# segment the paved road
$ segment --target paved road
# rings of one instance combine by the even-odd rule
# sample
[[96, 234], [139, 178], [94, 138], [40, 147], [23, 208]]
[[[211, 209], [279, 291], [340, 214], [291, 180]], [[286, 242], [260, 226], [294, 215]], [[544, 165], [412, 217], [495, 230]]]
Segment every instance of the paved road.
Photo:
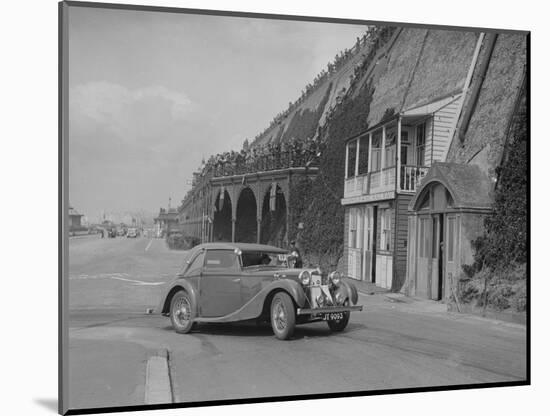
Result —
[[340, 334], [331, 334], [323, 322], [298, 327], [293, 340], [288, 342], [276, 341], [268, 326], [242, 325], [205, 325], [188, 335], [174, 334], [166, 317], [145, 314], [145, 309], [156, 305], [159, 289], [181, 267], [185, 253], [168, 251], [163, 240], [135, 239], [104, 240], [93, 238], [70, 241], [70, 403], [73, 408], [143, 404], [146, 361], [160, 350], [169, 350], [170, 376], [176, 401], [200, 401], [220, 399], [395, 388], [520, 380], [526, 378], [526, 332], [522, 326], [473, 317], [446, 313], [444, 305], [385, 294], [359, 295], [365, 311], [353, 314], [347, 330]]

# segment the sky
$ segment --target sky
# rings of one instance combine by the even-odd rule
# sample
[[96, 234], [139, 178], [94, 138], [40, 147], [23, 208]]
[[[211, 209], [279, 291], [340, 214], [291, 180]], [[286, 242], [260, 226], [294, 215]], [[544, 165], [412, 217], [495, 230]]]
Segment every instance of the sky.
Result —
[[339, 51], [352, 46], [366, 27], [355, 25], [193, 15], [174, 13], [70, 7], [69, 12], [69, 135], [69, 197], [71, 205], [91, 220], [98, 220], [104, 212], [157, 212], [161, 206], [166, 207], [171, 196], [173, 207], [177, 206], [190, 187], [189, 182], [202, 159], [225, 150], [240, 149], [245, 139], [251, 140], [267, 126], [274, 116], [288, 106]]

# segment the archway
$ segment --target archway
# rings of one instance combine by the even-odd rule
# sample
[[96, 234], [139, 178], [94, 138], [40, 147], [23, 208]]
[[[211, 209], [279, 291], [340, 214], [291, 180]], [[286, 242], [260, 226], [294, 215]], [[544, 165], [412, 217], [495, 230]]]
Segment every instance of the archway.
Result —
[[223, 241], [230, 242], [232, 237], [232, 223], [231, 219], [232, 213], [232, 205], [229, 193], [227, 191], [219, 192], [216, 198], [213, 225], [212, 237], [213, 241]]
[[260, 242], [264, 244], [268, 244], [282, 247], [286, 245], [287, 232], [286, 225], [287, 220], [286, 213], [287, 209], [285, 197], [281, 187], [277, 186], [274, 195], [272, 193], [272, 186], [271, 186], [264, 195], [262, 206], [262, 218], [260, 238]]
[[257, 208], [256, 199], [252, 190], [247, 187], [242, 190], [238, 199], [236, 214], [236, 220], [235, 241], [240, 242], [257, 242]]

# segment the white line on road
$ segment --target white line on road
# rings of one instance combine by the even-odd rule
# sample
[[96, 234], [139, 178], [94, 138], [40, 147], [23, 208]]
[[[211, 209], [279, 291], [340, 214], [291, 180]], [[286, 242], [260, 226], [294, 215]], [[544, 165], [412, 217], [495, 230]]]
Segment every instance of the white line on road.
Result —
[[111, 279], [122, 280], [120, 281], [125, 281], [136, 284], [137, 285], [153, 285], [151, 286], [157, 285], [161, 285], [165, 283], [166, 282], [149, 282], [131, 279], [128, 279], [120, 277], [114, 276], [110, 276]]
[[148, 244], [145, 249], [145, 251], [149, 251], [148, 250], [152, 244], [153, 240], [154, 239], [150, 239], [149, 243]]
[[170, 381], [168, 362], [166, 356], [157, 355], [149, 358], [146, 370], [145, 393], [145, 404], [164, 404], [173, 402], [172, 391]]
[[109, 274], [89, 275], [83, 274], [76, 276], [70, 276], [69, 279], [72, 280], [98, 279], [111, 279], [123, 281], [131, 283], [135, 285], [140, 285], [153, 286], [165, 284], [165, 282], [154, 282], [131, 279], [121, 276], [130, 276], [126, 273], [113, 273]]

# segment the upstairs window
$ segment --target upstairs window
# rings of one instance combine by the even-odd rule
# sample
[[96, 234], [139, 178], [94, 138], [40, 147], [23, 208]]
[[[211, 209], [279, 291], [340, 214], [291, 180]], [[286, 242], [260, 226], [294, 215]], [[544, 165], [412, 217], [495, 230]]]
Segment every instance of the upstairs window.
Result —
[[396, 125], [386, 130], [385, 153], [385, 168], [387, 168], [395, 166], [396, 160], [396, 147], [397, 129]]
[[425, 158], [426, 136], [426, 122], [419, 124], [416, 128], [416, 166], [425, 166]]
[[350, 178], [355, 176], [356, 155], [357, 149], [357, 142], [358, 141], [354, 140], [348, 143], [348, 144], [347, 177]]
[[372, 134], [372, 142], [371, 146], [372, 154], [371, 160], [372, 166], [372, 171], [379, 171], [381, 167], [381, 151], [382, 135], [382, 131], [378, 130]]
[[359, 167], [358, 171], [359, 175], [364, 174], [368, 172], [368, 160], [369, 156], [368, 152], [369, 146], [369, 139], [367, 134], [359, 139], [360, 144], [359, 149]]

